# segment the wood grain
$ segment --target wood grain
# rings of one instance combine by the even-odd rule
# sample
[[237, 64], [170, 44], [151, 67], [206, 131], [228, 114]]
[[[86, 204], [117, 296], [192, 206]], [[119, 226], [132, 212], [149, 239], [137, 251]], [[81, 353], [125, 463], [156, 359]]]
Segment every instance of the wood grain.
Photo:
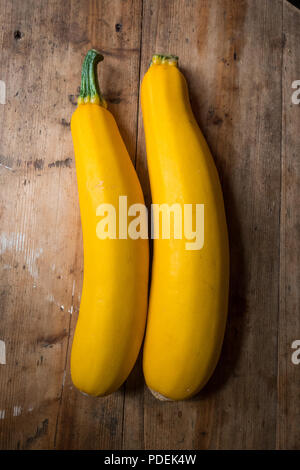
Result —
[[[111, 110], [115, 117], [132, 159], [134, 160], [136, 148], [137, 104], [140, 48], [141, 22], [141, 3], [132, 1], [104, 2], [86, 2], [86, 9], [82, 5], [82, 1], [72, 3], [70, 25], [75, 25], [74, 42], [70, 41], [70, 53], [75, 63], [80, 64], [88, 48], [94, 47], [101, 51], [105, 57], [105, 61], [100, 69], [101, 85], [105, 97]], [[57, 430], [56, 449], [107, 449], [122, 448], [122, 439], [124, 398], [124, 388], [106, 398], [95, 399], [81, 395], [72, 385], [69, 370], [69, 354], [68, 356], [66, 380], [63, 392]], [[73, 336], [77, 315], [73, 315], [71, 329], [71, 336]], [[77, 43], [77, 35], [87, 38], [83, 42]], [[80, 71], [77, 67], [76, 78], [78, 84], [80, 79]], [[81, 259], [78, 265], [82, 267]]]
[[1, 1], [2, 48], [1, 73], [7, 84], [7, 104], [1, 108], [1, 158], [10, 169], [1, 167], [1, 203], [2, 209], [1, 226], [2, 238], [1, 283], [2, 295], [0, 337], [5, 341], [7, 353], [6, 365], [1, 367], [1, 409], [5, 410], [5, 418], [1, 423], [1, 448], [47, 448], [53, 445], [68, 344], [72, 285], [74, 281], [74, 274], [70, 273], [75, 255], [77, 233], [80, 226], [77, 212], [73, 207], [76, 196], [76, 177], [73, 166], [73, 158], [69, 130], [62, 120], [68, 117], [67, 77], [68, 73], [68, 39], [58, 31], [63, 31], [69, 17], [69, 2], [18, 2]]
[[[224, 193], [231, 241], [231, 294], [229, 310], [229, 321], [221, 360], [216, 372], [205, 390], [196, 398], [185, 403], [158, 403], [146, 390], [143, 408], [145, 448], [180, 448], [184, 449], [203, 448], [275, 448], [276, 412], [277, 335], [278, 317], [279, 236], [281, 119], [282, 6], [281, 2], [245, 2], [151, 2], [145, 3], [143, 22], [142, 77], [153, 52], [179, 54], [179, 63], [188, 80], [193, 108], [210, 146], [220, 172]], [[137, 168], [141, 179], [147, 188], [144, 140], [140, 116], [138, 156]]]
[[[299, 106], [291, 104], [292, 82], [300, 78], [299, 44], [300, 12], [284, 0], [145, 0], [85, 1], [0, 0], [0, 79], [6, 83], [6, 105], [0, 104], [0, 338], [6, 345], [6, 364], [0, 364], [0, 449], [243, 449], [300, 448], [299, 367], [291, 363], [291, 343], [300, 337], [299, 302], [299, 200], [300, 188], [299, 157]], [[140, 357], [126, 384], [110, 397], [96, 399], [82, 395], [72, 386], [69, 370], [69, 354], [80, 302], [83, 262], [81, 229], [73, 151], [69, 123], [76, 105], [82, 60], [89, 47], [99, 48], [105, 57], [99, 68], [101, 88], [116, 119], [141, 181], [147, 204], [151, 203], [139, 93], [139, 86], [153, 53], [175, 53], [188, 82], [193, 110], [211, 148], [222, 182], [230, 235], [231, 257], [231, 284], [228, 325], [220, 362], [210, 382], [198, 396], [186, 402], [160, 403], [144, 387]]]
[[300, 339], [300, 293], [299, 289], [300, 283], [300, 207], [299, 203], [300, 187], [300, 141], [299, 137], [300, 121], [300, 110], [298, 105], [292, 103], [292, 93], [296, 90], [292, 89], [292, 83], [300, 78], [300, 58], [299, 54], [300, 32], [300, 15], [296, 8], [285, 2], [283, 13], [284, 48], [282, 76], [282, 92], [283, 104], [282, 127], [282, 172], [281, 195], [281, 238], [280, 261], [281, 268], [280, 285], [280, 301], [278, 367], [278, 405], [277, 428], [277, 447], [283, 449], [300, 449], [300, 436], [299, 432], [300, 414], [299, 392], [300, 388], [300, 365], [293, 364], [291, 355], [294, 351], [291, 347], [293, 342]]

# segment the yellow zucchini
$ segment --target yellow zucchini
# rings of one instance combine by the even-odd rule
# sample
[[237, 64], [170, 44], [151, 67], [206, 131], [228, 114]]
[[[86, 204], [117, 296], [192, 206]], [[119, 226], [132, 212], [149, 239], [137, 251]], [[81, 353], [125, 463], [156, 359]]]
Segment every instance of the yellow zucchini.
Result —
[[136, 360], [142, 342], [146, 320], [149, 254], [147, 239], [115, 238], [100, 239], [97, 235], [97, 228], [100, 220], [98, 207], [102, 204], [110, 204], [116, 209], [116, 220], [118, 220], [119, 196], [127, 196], [128, 206], [135, 204], [144, 204], [143, 194], [135, 171], [113, 116], [106, 108], [106, 104], [99, 90], [96, 72], [96, 64], [104, 58], [95, 50], [89, 50], [84, 62], [82, 72], [81, 90], [77, 108], [72, 117], [71, 126], [75, 155], [84, 248], [84, 278], [79, 316], [75, 332], [71, 355], [71, 374], [74, 385], [80, 390], [93, 396], [106, 395], [117, 390], [128, 376]]
[[155, 55], [142, 83], [141, 98], [152, 199], [154, 204], [204, 204], [204, 243], [201, 249], [187, 249], [185, 238], [155, 239], [149, 307], [143, 358], [143, 367], [146, 384], [159, 399], [182, 400], [195, 395], [208, 381], [217, 363], [221, 350], [227, 315], [229, 276], [229, 253], [227, 229], [222, 192], [216, 168], [208, 146], [197, 124], [190, 105], [185, 78], [178, 68], [176, 57]]

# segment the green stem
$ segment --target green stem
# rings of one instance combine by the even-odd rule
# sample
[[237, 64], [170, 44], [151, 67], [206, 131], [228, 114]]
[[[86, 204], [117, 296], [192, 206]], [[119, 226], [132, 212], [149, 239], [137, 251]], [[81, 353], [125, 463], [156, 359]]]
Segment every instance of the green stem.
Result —
[[91, 48], [87, 53], [83, 63], [82, 70], [81, 81], [80, 94], [78, 100], [78, 104], [89, 103], [99, 104], [100, 106], [107, 107], [106, 103], [101, 93], [99, 86], [97, 74], [97, 64], [105, 58], [97, 51]]
[[178, 64], [178, 57], [174, 55], [154, 54], [156, 55], [153, 55], [150, 65], [158, 65], [163, 64], [176, 66], [177, 68]]

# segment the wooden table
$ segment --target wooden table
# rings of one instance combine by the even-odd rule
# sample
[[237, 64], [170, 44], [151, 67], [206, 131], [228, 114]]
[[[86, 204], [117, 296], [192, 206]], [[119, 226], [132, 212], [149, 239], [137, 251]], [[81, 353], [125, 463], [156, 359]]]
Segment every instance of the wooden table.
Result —
[[[0, 213], [1, 217], [0, 344], [0, 446], [4, 449], [236, 449], [300, 448], [300, 366], [292, 362], [292, 343], [300, 338], [300, 200], [300, 107], [292, 102], [293, 82], [300, 79], [300, 11], [284, 0], [116, 0], [112, 1], [52, 0], [0, 0], [0, 81], [6, 85], [6, 104], [0, 104]], [[228, 325], [221, 359], [213, 378], [198, 397], [186, 402], [163, 403], [156, 400], [144, 386], [140, 359], [126, 383], [118, 392], [106, 398], [93, 398], [81, 395], [72, 385], [69, 369], [69, 355], [80, 302], [83, 267], [82, 240], [73, 149], [70, 130], [70, 117], [76, 106], [83, 57], [90, 47], [98, 48], [106, 58], [99, 68], [101, 88], [116, 119], [143, 186], [146, 202], [151, 204], [139, 94], [140, 83], [154, 52], [177, 54], [189, 85], [193, 109], [215, 157], [224, 192], [231, 244], [231, 288]]]

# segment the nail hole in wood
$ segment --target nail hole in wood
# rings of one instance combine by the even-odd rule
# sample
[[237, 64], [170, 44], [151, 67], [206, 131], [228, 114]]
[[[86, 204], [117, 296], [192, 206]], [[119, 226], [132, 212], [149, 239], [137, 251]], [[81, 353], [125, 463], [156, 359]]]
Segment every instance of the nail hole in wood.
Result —
[[15, 30], [17, 31], [14, 31], [14, 36], [15, 40], [20, 40], [22, 36], [22, 34], [19, 30]]

